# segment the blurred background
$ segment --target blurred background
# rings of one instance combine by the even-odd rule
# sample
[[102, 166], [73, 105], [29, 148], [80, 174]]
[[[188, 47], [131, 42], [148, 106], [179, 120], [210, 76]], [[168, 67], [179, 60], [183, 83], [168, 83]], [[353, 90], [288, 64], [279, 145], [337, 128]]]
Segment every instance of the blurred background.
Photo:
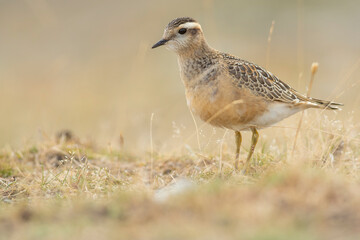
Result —
[[[46, 0], [0, 0], [0, 145], [20, 146], [36, 140], [43, 134], [51, 135], [62, 129], [71, 129], [77, 136], [90, 138], [104, 146], [111, 144], [116, 147], [121, 134], [124, 138], [127, 151], [140, 151], [149, 149], [150, 120], [153, 113], [153, 138], [156, 149], [164, 151], [172, 151], [182, 144], [194, 145], [197, 139], [193, 137], [195, 126], [185, 102], [184, 90], [180, 78], [175, 54], [163, 48], [151, 50], [151, 46], [161, 38], [164, 28], [171, 19], [182, 16], [189, 16], [198, 20], [202, 26], [209, 44], [219, 50], [233, 54], [263, 66], [304, 94], [310, 78], [310, 65], [316, 60], [320, 65], [311, 94], [315, 97], [342, 102], [346, 105], [341, 113], [325, 113], [334, 119], [353, 117], [359, 121], [358, 109], [360, 98], [358, 81], [360, 77], [360, 2], [356, 0], [337, 1], [333, 0], [298, 0], [218, 1], [212, 0], [192, 1], [146, 0], [130, 1], [108, 0], [99, 1], [91, 0], [64, 1]], [[201, 130], [201, 143], [204, 147], [209, 139], [218, 140], [225, 131], [206, 127]], [[297, 126], [297, 115], [279, 124], [292, 127]], [[271, 42], [267, 43], [271, 21], [275, 21]], [[265, 131], [265, 138], [278, 129], [270, 128]], [[320, 114], [314, 110], [309, 110], [307, 115]], [[203, 124], [197, 119], [198, 125]]]

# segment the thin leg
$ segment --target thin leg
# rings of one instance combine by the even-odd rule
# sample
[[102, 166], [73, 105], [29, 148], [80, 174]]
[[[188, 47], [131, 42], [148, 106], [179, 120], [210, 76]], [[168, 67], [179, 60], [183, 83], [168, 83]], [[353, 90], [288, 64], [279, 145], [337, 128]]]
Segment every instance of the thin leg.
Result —
[[235, 131], [235, 136], [236, 150], [235, 165], [235, 169], [238, 169], [239, 162], [239, 158], [240, 148], [242, 141], [242, 136], [240, 132], [239, 131]]
[[251, 145], [248, 155], [243, 172], [246, 173], [248, 169], [248, 167], [256, 145], [259, 137], [259, 135], [257, 131], [254, 127], [251, 128], [252, 134], [252, 138]]

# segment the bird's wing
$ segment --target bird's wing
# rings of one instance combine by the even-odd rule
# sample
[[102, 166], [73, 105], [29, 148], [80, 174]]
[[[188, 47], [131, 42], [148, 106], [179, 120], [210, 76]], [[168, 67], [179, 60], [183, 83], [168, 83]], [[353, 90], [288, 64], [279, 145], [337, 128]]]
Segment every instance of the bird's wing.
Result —
[[283, 82], [270, 72], [257, 65], [228, 54], [222, 54], [222, 55], [227, 65], [228, 70], [233, 79], [233, 82], [237, 87], [249, 89], [254, 95], [260, 96], [269, 101], [272, 101], [286, 103], [296, 106], [301, 106], [305, 108], [310, 107], [337, 110], [341, 109], [338, 107], [344, 104], [308, 97], [300, 93]]
[[290, 86], [283, 82], [270, 72], [257, 65], [237, 58], [233, 56], [227, 54], [223, 54], [224, 59], [227, 65], [229, 73], [233, 78], [235, 85], [241, 88], [246, 88], [250, 90], [255, 95], [263, 97], [269, 101], [273, 101], [287, 103], [293, 103], [308, 102], [310, 99], [290, 87]]

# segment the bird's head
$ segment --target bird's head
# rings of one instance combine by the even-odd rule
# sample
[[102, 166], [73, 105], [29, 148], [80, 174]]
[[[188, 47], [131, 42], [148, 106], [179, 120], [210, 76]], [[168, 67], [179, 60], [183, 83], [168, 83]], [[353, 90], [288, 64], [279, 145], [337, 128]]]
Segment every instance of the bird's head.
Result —
[[202, 46], [205, 41], [203, 34], [202, 29], [199, 23], [197, 23], [194, 19], [188, 17], [184, 17], [180, 18], [173, 19], [166, 27], [162, 39], [151, 47], [154, 48], [165, 45], [167, 49], [174, 51], [178, 53], [185, 52], [188, 50], [193, 50], [197, 48]]

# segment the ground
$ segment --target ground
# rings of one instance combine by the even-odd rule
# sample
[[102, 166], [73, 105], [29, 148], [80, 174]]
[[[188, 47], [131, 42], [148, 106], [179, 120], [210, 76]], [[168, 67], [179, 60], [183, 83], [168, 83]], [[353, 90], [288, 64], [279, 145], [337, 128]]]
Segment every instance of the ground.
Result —
[[[295, 152], [271, 145], [266, 148], [267, 140], [257, 149], [249, 173], [244, 175], [234, 170], [232, 151], [225, 151], [221, 157], [209, 154], [192, 154], [170, 155], [151, 152], [140, 154], [100, 147], [90, 141], [77, 138], [71, 131], [64, 131], [18, 150], [5, 146], [0, 153], [0, 223], [1, 239], [255, 239], [360, 239], [360, 198], [358, 134], [356, 126], [322, 119], [324, 130], [310, 131], [308, 135], [303, 130], [298, 143], [298, 148]], [[242, 159], [246, 157], [246, 149], [242, 149]]]

